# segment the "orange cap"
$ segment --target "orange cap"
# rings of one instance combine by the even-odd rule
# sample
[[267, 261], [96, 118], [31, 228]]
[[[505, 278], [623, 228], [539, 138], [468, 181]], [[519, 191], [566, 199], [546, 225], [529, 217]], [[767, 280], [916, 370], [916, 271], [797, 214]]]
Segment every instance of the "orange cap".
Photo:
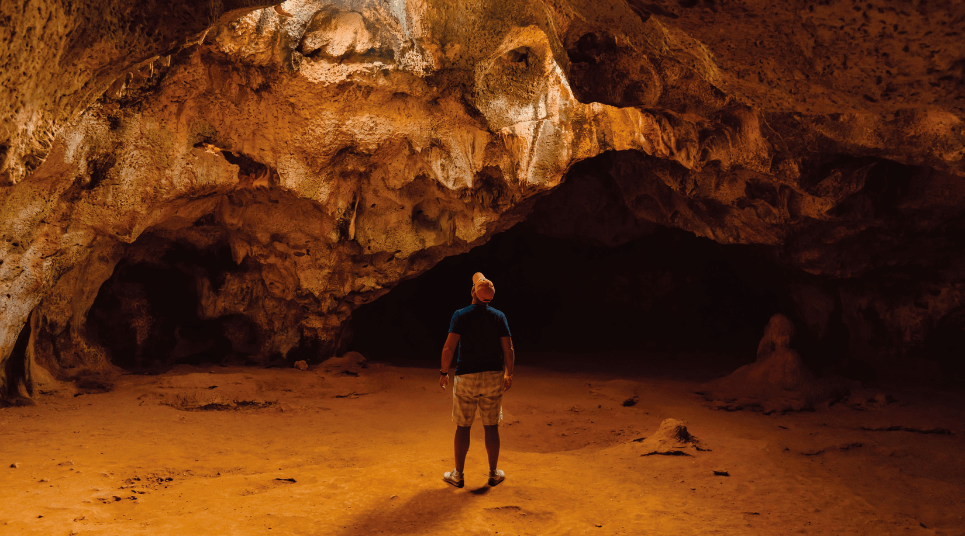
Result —
[[483, 302], [488, 302], [492, 300], [494, 296], [495, 290], [493, 283], [484, 276], [481, 272], [477, 272], [472, 276], [473, 282], [473, 292], [478, 299]]

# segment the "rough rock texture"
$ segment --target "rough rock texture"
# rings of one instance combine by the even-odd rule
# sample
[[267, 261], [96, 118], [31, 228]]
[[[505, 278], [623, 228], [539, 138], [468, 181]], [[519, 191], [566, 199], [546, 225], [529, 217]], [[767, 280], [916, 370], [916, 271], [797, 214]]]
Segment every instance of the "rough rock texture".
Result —
[[642, 451], [642, 456], [657, 455], [688, 455], [692, 454], [685, 449], [692, 449], [703, 450], [700, 441], [688, 431], [685, 422], [671, 418], [663, 420], [655, 433], [645, 438], [635, 441], [641, 444], [634, 449]]
[[109, 86], [129, 84], [151, 75], [151, 61], [161, 54], [199, 38], [199, 34], [215, 23], [232, 20], [255, 8], [273, 4], [254, 0], [232, 0], [212, 2], [177, 1], [173, 2], [112, 0], [104, 2], [75, 2], [60, 0], [37, 2], [14, 0], [0, 5], [0, 46], [5, 52], [0, 62], [0, 85], [4, 98], [0, 99], [0, 185], [15, 184], [36, 168], [46, 157], [52, 142], [63, 126], [99, 98]]
[[[168, 366], [184, 358], [265, 362], [332, 355], [351, 310], [448, 255], [461, 252], [524, 219], [539, 196], [554, 190], [577, 161], [597, 157], [580, 169], [611, 185], [605, 203], [620, 210], [624, 235], [614, 236], [601, 224], [595, 240], [615, 244], [656, 222], [728, 244], [764, 244], [778, 260], [824, 278], [797, 300], [815, 330], [837, 314], [852, 335], [847, 345], [876, 354], [925, 343], [932, 325], [943, 325], [953, 341], [965, 279], [955, 237], [965, 221], [963, 53], [956, 28], [965, 8], [955, 2], [854, 4], [506, 0], [293, 0], [241, 16], [247, 1], [173, 18], [153, 4], [137, 8], [134, 23], [121, 14], [135, 12], [119, 0], [114, 17], [83, 16], [48, 2], [36, 13], [13, 5], [1, 42], [10, 44], [2, 97], [5, 184], [0, 188], [0, 368], [5, 393], [35, 365], [69, 379], [82, 371], [109, 371], [111, 362], [134, 369]], [[191, 289], [178, 304], [166, 298], [173, 288]], [[178, 45], [220, 19], [190, 46]], [[40, 43], [43, 19], [56, 26]]]

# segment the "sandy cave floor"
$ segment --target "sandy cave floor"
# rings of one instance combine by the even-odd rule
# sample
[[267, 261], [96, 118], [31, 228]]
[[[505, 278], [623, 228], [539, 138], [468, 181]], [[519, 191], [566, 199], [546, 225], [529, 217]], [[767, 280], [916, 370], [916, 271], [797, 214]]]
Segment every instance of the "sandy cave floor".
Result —
[[[40, 397], [36, 406], [0, 409], [0, 534], [60, 535], [77, 534], [225, 535], [524, 534], [965, 534], [965, 397], [962, 393], [888, 391], [898, 402], [861, 411], [839, 404], [822, 411], [776, 415], [716, 410], [693, 393], [699, 382], [519, 366], [514, 387], [505, 397], [501, 463], [508, 480], [493, 489], [486, 485], [486, 459], [479, 422], [474, 427], [464, 490], [448, 487], [440, 476], [453, 465], [449, 393], [439, 390], [436, 370], [372, 363], [357, 377], [315, 367], [304, 372], [295, 370], [181, 366], [161, 376], [123, 375], [112, 392], [74, 396], [64, 393]], [[647, 436], [667, 417], [682, 419], [710, 451], [681, 456], [643, 456], [634, 439]], [[895, 426], [952, 429], [952, 435], [861, 430]], [[635, 396], [638, 403], [626, 408], [621, 402]]]

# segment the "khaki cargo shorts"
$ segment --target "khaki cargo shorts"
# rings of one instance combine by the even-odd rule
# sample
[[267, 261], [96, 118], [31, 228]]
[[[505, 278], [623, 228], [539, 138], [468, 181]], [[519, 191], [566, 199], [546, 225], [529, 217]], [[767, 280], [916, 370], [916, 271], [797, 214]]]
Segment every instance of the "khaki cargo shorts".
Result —
[[503, 392], [503, 371], [487, 371], [454, 376], [453, 383], [453, 401], [452, 418], [459, 427], [470, 427], [474, 420], [477, 407], [479, 408], [482, 422], [485, 426], [497, 425], [502, 419], [502, 413], [501, 400]]

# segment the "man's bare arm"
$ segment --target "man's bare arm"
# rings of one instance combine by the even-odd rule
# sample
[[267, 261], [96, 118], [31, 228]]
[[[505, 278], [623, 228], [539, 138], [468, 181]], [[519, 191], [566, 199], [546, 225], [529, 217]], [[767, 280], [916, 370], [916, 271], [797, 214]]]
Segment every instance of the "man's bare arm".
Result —
[[[456, 349], [460, 339], [460, 335], [455, 333], [449, 333], [443, 349], [442, 351], [440, 372], [444, 371], [449, 372], [454, 355]], [[444, 390], [448, 384], [448, 374], [444, 375], [440, 374], [440, 387]]]
[[500, 343], [502, 348], [504, 364], [504, 389], [507, 390], [512, 386], [512, 381], [515, 359], [514, 349], [511, 337], [500, 337]]

